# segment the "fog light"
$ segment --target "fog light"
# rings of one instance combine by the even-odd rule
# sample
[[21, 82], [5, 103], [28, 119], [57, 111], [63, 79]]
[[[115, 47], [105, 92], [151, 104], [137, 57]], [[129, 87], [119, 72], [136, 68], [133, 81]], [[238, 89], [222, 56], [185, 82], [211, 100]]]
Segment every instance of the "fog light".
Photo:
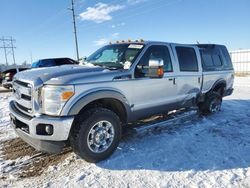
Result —
[[53, 126], [51, 125], [46, 125], [45, 127], [45, 131], [48, 135], [52, 135], [53, 133]]
[[37, 135], [53, 135], [53, 126], [49, 124], [38, 124], [36, 128], [36, 131]]

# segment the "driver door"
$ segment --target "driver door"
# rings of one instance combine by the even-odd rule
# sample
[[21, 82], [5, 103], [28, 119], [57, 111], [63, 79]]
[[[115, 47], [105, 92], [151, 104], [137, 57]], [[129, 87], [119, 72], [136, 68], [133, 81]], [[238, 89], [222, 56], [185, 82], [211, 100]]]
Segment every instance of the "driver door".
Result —
[[[144, 117], [154, 114], [162, 112], [167, 111], [175, 107], [175, 102], [177, 102], [177, 88], [175, 84], [175, 70], [176, 68], [173, 62], [173, 56], [168, 45], [150, 45], [147, 49], [136, 66], [134, 75], [135, 77], [132, 84], [133, 92], [132, 96], [133, 106], [132, 110], [137, 116]], [[163, 59], [164, 65], [164, 74], [163, 78], [151, 78], [147, 76], [148, 70], [148, 65], [151, 58]]]

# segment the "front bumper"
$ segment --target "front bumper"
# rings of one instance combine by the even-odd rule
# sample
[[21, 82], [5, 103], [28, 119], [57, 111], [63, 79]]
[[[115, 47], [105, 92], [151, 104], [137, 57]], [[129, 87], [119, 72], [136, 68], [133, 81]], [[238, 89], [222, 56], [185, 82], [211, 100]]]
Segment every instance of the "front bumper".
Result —
[[51, 153], [55, 154], [56, 153], [60, 153], [64, 147], [65, 146], [65, 142], [63, 141], [53, 141], [41, 140], [35, 139], [26, 134], [25, 132], [19, 129], [15, 129], [15, 131], [20, 138], [37, 150], [43, 152], [47, 153]]
[[[24, 114], [17, 109], [14, 103], [14, 101], [11, 101], [9, 105], [11, 121], [13, 127], [16, 132], [22, 139], [35, 148], [40, 151], [52, 153], [56, 153], [60, 151], [64, 145], [65, 142], [68, 138], [70, 131], [74, 118], [73, 116], [67, 117], [54, 117], [43, 115], [36, 117], [31, 117]], [[37, 127], [37, 126], [42, 124], [47, 125], [49, 125], [48, 124], [53, 126], [53, 134], [51, 135], [44, 135], [38, 134]]]

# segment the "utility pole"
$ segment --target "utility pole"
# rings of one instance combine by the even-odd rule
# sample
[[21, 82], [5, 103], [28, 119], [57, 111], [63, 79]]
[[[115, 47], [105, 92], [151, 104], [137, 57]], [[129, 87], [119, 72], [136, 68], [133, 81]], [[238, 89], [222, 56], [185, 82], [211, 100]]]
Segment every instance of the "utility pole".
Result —
[[6, 49], [4, 37], [3, 39], [2, 37], [3, 47], [0, 47], [1, 48], [5, 49], [4, 50], [5, 56], [6, 65], [8, 65], [8, 62]]
[[16, 64], [15, 59], [14, 49], [17, 48], [13, 45], [13, 41], [14, 42], [16, 41], [11, 37], [2, 37], [0, 40], [1, 43], [2, 41], [2, 46], [0, 43], [0, 49], [3, 48], [5, 56], [6, 65], [8, 65], [9, 64], [8, 59], [8, 55], [11, 54], [13, 59], [13, 63]]
[[73, 25], [73, 30], [75, 41], [76, 53], [77, 57], [77, 61], [79, 61], [79, 57], [78, 44], [77, 33], [76, 28], [75, 15], [74, 4], [74, 0], [71, 0], [71, 6], [70, 10], [72, 11]]
[[32, 52], [30, 52], [30, 56], [31, 64], [33, 63], [33, 57]]
[[10, 39], [12, 52], [13, 63], [16, 64], [15, 59], [14, 49], [13, 44], [13, 38], [11, 36], [11, 41]]

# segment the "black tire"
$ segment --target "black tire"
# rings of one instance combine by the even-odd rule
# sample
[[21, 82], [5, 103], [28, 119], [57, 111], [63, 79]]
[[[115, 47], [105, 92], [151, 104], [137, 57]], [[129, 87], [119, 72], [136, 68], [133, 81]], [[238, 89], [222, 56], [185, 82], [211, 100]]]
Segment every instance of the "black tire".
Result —
[[[98, 108], [94, 108], [86, 111], [81, 114], [79, 114], [79, 116], [72, 128], [70, 136], [70, 144], [73, 149], [74, 152], [82, 158], [89, 162], [98, 162], [105, 159], [111, 155], [116, 149], [118, 147], [121, 136], [121, 123], [119, 118], [115, 113], [108, 109], [107, 109], [99, 107]], [[112, 142], [110, 142], [110, 145], [105, 151], [98, 153], [92, 151], [88, 141], [90, 132], [96, 124], [101, 121], [107, 121], [111, 123], [113, 127], [113, 130], [112, 128], [114, 134]]]
[[220, 111], [222, 102], [222, 97], [219, 93], [215, 92], [213, 92], [209, 94], [206, 98], [205, 102], [199, 104], [199, 109], [201, 113], [201, 114], [205, 115], [209, 114], [216, 113], [219, 111]]

